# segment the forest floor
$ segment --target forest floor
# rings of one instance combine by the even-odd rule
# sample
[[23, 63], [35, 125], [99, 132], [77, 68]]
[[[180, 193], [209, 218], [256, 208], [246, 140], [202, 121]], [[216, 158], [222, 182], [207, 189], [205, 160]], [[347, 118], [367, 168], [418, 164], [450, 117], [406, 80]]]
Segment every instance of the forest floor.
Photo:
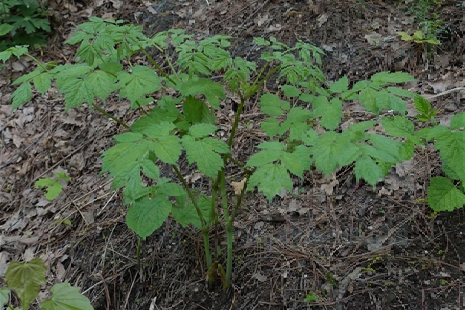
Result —
[[[57, 282], [67, 282], [80, 287], [96, 309], [215, 309], [413, 309], [464, 309], [465, 214], [463, 209], [435, 215], [424, 202], [429, 178], [442, 174], [440, 158], [431, 146], [417, 152], [412, 160], [398, 165], [375, 189], [365, 183], [357, 184], [351, 167], [346, 167], [326, 179], [317, 173], [307, 174], [304, 181], [295, 179], [293, 192], [283, 194], [269, 202], [260, 194], [250, 192], [235, 224], [233, 285], [226, 293], [218, 286], [212, 291], [206, 287], [201, 233], [193, 228], [183, 228], [170, 219], [141, 245], [141, 262], [136, 257], [137, 236], [125, 225], [125, 207], [120, 192], [110, 191], [110, 181], [100, 173], [102, 153], [113, 145], [112, 137], [123, 130], [103, 116], [85, 106], [64, 112], [63, 99], [55, 93], [35, 94], [31, 102], [11, 113], [12, 79], [35, 69], [34, 62], [13, 60], [0, 74], [0, 280], [4, 276], [7, 264], [14, 260], [25, 261], [37, 256], [43, 258], [49, 268], [47, 289]], [[234, 36], [231, 54], [255, 60], [253, 37], [273, 37], [289, 45], [301, 40], [322, 48], [327, 55], [323, 60], [323, 71], [330, 82], [347, 74], [352, 84], [381, 71], [406, 71], [417, 79], [407, 87], [427, 97], [465, 84], [465, 2], [444, 0], [433, 8], [442, 21], [441, 45], [427, 50], [422, 45], [401, 41], [397, 31], [413, 32], [419, 27], [417, 1], [352, 1], [348, 0], [272, 1], [187, 0], [183, 1], [100, 0], [48, 1], [57, 19], [47, 47], [33, 54], [42, 61], [58, 60], [64, 64], [72, 59], [76, 47], [63, 44], [74, 28], [92, 16], [119, 19], [142, 26], [147, 36], [172, 28], [181, 28], [201, 38], [221, 34]], [[458, 91], [430, 101], [440, 111], [437, 120], [446, 125], [454, 114], [465, 111], [465, 96]], [[51, 202], [44, 198], [44, 192], [34, 187], [34, 182], [41, 177], [49, 177], [63, 170], [72, 178], [60, 196]], [[246, 154], [261, 120], [253, 118], [256, 102], [251, 100], [243, 113], [253, 125], [239, 129], [237, 151]], [[129, 122], [136, 118], [128, 103], [115, 98], [106, 103], [107, 111]], [[182, 172], [201, 188], [209, 187], [186, 163]], [[344, 112], [361, 122], [368, 115], [352, 105]], [[226, 103], [223, 112], [227, 121], [232, 112]], [[408, 118], [414, 115], [410, 104]], [[279, 85], [267, 85], [271, 91]], [[307, 296], [315, 301], [304, 301]]]

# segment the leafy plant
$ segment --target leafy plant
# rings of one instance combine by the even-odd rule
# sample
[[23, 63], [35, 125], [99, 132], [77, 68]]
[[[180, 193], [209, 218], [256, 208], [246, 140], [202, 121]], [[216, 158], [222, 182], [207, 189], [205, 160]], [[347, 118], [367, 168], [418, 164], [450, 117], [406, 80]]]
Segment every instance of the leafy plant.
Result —
[[404, 32], [397, 32], [397, 34], [401, 35], [401, 40], [406, 41], [412, 41], [419, 44], [428, 43], [436, 45], [439, 45], [440, 43], [437, 39], [433, 38], [427, 38], [423, 32], [422, 30], [416, 30], [413, 35], [409, 35], [408, 33]]
[[71, 179], [66, 175], [66, 172], [60, 172], [56, 173], [54, 178], [42, 178], [38, 180], [35, 182], [35, 186], [39, 188], [47, 188], [45, 196], [48, 200], [52, 200], [56, 198], [62, 192], [63, 186], [61, 182], [62, 181], [68, 181], [68, 183]]
[[[434, 128], [429, 132], [416, 133], [412, 122], [405, 117], [406, 105], [405, 98], [413, 98], [414, 94], [395, 85], [414, 80], [404, 72], [380, 72], [366, 80], [357, 82], [350, 88], [347, 76], [328, 84], [320, 68], [322, 50], [301, 41], [290, 47], [272, 38], [256, 38], [254, 42], [262, 48], [261, 60], [266, 64], [257, 72], [256, 64], [239, 57], [232, 58], [227, 49], [230, 37], [221, 35], [197, 41], [181, 30], [167, 30], [148, 39], [138, 27], [118, 21], [105, 21], [94, 17], [82, 24], [67, 42], [80, 45], [76, 53], [76, 64], [39, 63], [36, 69], [13, 82], [17, 87], [12, 96], [12, 109], [18, 108], [31, 98], [33, 85], [43, 95], [54, 82], [64, 96], [66, 109], [86, 103], [114, 120], [127, 131], [115, 137], [115, 145], [103, 154], [102, 172], [108, 172], [113, 179], [112, 190], [123, 188], [124, 203], [128, 205], [127, 224], [140, 238], [145, 239], [161, 226], [170, 213], [183, 227], [191, 224], [201, 229], [203, 236], [208, 280], [211, 285], [218, 274], [225, 288], [230, 285], [232, 272], [233, 223], [246, 192], [256, 189], [264, 194], [270, 201], [284, 190], [293, 191], [293, 176], [300, 178], [314, 167], [328, 175], [341, 167], [353, 164], [357, 180], [363, 179], [373, 186], [387, 174], [393, 166], [412, 157], [416, 147], [447, 133]], [[255, 146], [256, 152], [246, 160], [234, 157], [231, 151], [244, 109], [252, 96], [257, 96], [261, 112], [267, 116], [259, 127], [269, 138]], [[132, 108], [141, 110], [142, 116], [130, 126], [106, 112], [100, 104], [113, 93], [130, 102]], [[216, 115], [227, 92], [236, 93], [240, 100], [231, 129], [225, 140], [219, 136]], [[357, 100], [373, 116], [373, 120], [356, 123], [344, 131], [338, 130], [343, 117], [343, 102]], [[183, 177], [179, 164], [185, 158], [211, 182], [211, 191], [207, 193], [192, 189]], [[227, 243], [225, 268], [221, 263], [221, 249], [210, 247], [210, 233], [218, 224], [225, 227]], [[439, 148], [450, 171], [459, 167], [464, 150], [456, 147], [452, 155], [443, 142]], [[234, 204], [228, 199], [226, 174], [232, 164], [242, 170], [242, 180], [231, 184], [237, 197]], [[0, 54], [0, 60], [28, 55], [26, 47], [14, 47]], [[264, 83], [274, 78], [282, 85], [278, 94], [262, 92]], [[134, 54], [143, 54], [154, 69], [132, 62]], [[171, 167], [178, 180], [172, 179], [161, 172], [160, 165]], [[433, 209], [444, 202], [447, 197], [431, 199]], [[209, 78], [220, 71], [224, 72], [223, 81], [217, 81]], [[153, 47], [158, 53], [158, 62], [146, 51]], [[449, 140], [460, 138], [455, 124]], [[397, 116], [382, 114], [387, 110], [395, 112]], [[385, 133], [377, 133], [374, 128], [383, 127]], [[425, 116], [432, 116], [432, 112], [426, 108]], [[453, 208], [462, 207], [454, 200]], [[462, 174], [455, 174], [463, 181]]]
[[[5, 276], [7, 284], [7, 288], [0, 288], [0, 305], [2, 308], [6, 305], [8, 310], [13, 310], [21, 309], [9, 304], [9, 296], [12, 290], [21, 302], [22, 309], [27, 310], [32, 301], [35, 299], [40, 291], [40, 286], [46, 283], [45, 278], [47, 270], [41, 258], [35, 258], [27, 263], [11, 262], [8, 267]], [[84, 310], [94, 310], [87, 298], [79, 293], [79, 287], [74, 287], [67, 283], [57, 283], [51, 288], [52, 298], [40, 303], [41, 309], [48, 310], [73, 310], [77, 309]]]
[[44, 9], [40, 2], [36, 0], [11, 0], [7, 1], [3, 1], [0, 5], [0, 52], [11, 46], [20, 44], [41, 45], [45, 43], [46, 36], [45, 32], [50, 32], [50, 24], [48, 18], [46, 9]]

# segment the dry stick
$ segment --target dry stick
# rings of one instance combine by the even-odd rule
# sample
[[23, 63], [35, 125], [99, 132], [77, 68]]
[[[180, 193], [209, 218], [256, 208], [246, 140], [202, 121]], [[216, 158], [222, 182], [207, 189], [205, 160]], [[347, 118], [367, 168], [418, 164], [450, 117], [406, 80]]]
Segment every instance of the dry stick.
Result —
[[456, 87], [458, 88], [451, 89], [440, 93], [432, 96], [426, 97], [425, 98], [425, 99], [430, 100], [437, 100], [438, 97], [443, 96], [449, 94], [453, 92], [464, 90], [465, 90], [465, 87]]

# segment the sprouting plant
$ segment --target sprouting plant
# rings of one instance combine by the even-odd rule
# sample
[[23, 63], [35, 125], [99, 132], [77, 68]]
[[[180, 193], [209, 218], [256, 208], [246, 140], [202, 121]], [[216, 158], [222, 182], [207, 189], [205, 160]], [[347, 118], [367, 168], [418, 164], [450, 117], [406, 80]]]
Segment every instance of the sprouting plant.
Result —
[[[26, 47], [11, 48], [0, 54], [0, 60], [26, 55], [38, 63], [38, 68], [13, 82], [17, 87], [12, 96], [12, 109], [18, 108], [32, 97], [32, 84], [42, 95], [54, 84], [63, 95], [66, 108], [73, 108], [86, 103], [113, 120], [126, 130], [115, 137], [115, 145], [104, 152], [102, 170], [113, 178], [112, 190], [122, 189], [125, 204], [129, 206], [126, 218], [127, 225], [142, 239], [149, 237], [170, 215], [183, 226], [192, 225], [199, 228], [203, 235], [208, 283], [213, 284], [218, 274], [225, 288], [231, 284], [233, 253], [233, 225], [246, 192], [257, 189], [270, 201], [284, 190], [292, 192], [295, 178], [304, 178], [304, 172], [315, 168], [328, 175], [341, 167], [353, 164], [356, 180], [363, 179], [373, 187], [398, 163], [412, 158], [416, 146], [422, 147], [425, 141], [436, 141], [447, 171], [458, 170], [465, 152], [459, 145], [464, 133], [458, 129], [458, 116], [451, 130], [434, 127], [429, 131], [415, 132], [413, 123], [405, 117], [407, 106], [404, 98], [413, 98], [414, 94], [401, 88], [397, 84], [412, 81], [412, 76], [402, 72], [380, 72], [351, 86], [347, 76], [328, 84], [320, 68], [322, 50], [302, 41], [289, 47], [273, 38], [256, 38], [255, 43], [261, 47], [264, 66], [257, 70], [257, 64], [238, 57], [232, 58], [228, 50], [230, 36], [219, 35], [199, 41], [180, 30], [167, 30], [148, 39], [138, 27], [118, 21], [106, 21], [93, 17], [89, 22], [79, 25], [67, 44], [79, 44], [75, 64], [57, 65], [53, 62], [42, 64], [27, 53]], [[254, 152], [249, 158], [237, 157], [231, 152], [241, 120], [241, 115], [248, 106], [250, 97], [256, 97], [265, 118], [260, 127], [268, 138], [254, 146]], [[129, 125], [104, 110], [105, 99], [114, 94], [130, 102], [132, 108], [140, 110], [142, 116]], [[239, 100], [231, 128], [224, 139], [219, 133], [217, 114], [227, 93], [235, 93]], [[343, 132], [339, 130], [344, 115], [343, 102], [356, 100], [373, 116], [372, 120], [355, 123]], [[209, 180], [211, 191], [200, 191], [190, 187], [179, 165], [185, 159]], [[442, 208], [446, 204], [449, 209], [463, 207], [460, 199], [449, 200], [448, 193], [433, 190], [428, 196], [431, 208]], [[225, 228], [227, 241], [225, 267], [221, 248], [210, 248], [210, 234], [220, 225]], [[230, 201], [228, 194], [227, 170], [234, 165], [243, 172], [240, 179], [231, 182], [236, 198]], [[273, 78], [281, 84], [279, 93], [268, 93], [263, 86]], [[135, 54], [145, 56], [151, 67], [131, 61]], [[159, 167], [170, 167], [177, 178], [169, 178]], [[435, 114], [426, 107], [420, 112], [431, 119]], [[220, 71], [224, 72], [223, 81], [209, 78]], [[465, 180], [463, 172], [450, 175], [457, 180]], [[384, 111], [394, 111], [397, 115], [384, 115]], [[447, 183], [439, 179], [430, 186]], [[148, 50], [153, 47], [158, 54], [152, 55]], [[372, 129], [383, 126], [383, 133]], [[436, 140], [445, 137], [448, 144]], [[139, 256], [140, 242], [137, 247]]]
[[66, 172], [60, 172], [56, 173], [54, 178], [41, 178], [34, 183], [36, 187], [41, 188], [47, 188], [45, 196], [48, 200], [52, 200], [59, 196], [63, 189], [63, 186], [61, 182], [66, 181], [68, 182], [72, 180], [67, 176]]
[[[5, 276], [7, 284], [7, 288], [0, 288], [0, 308], [6, 306], [6, 310], [17, 310], [21, 309], [25, 310], [29, 309], [29, 306], [39, 294], [41, 286], [46, 283], [45, 277], [47, 270], [43, 261], [39, 258], [35, 258], [26, 263], [14, 262], [9, 263]], [[79, 287], [74, 287], [67, 283], [57, 283], [51, 288], [52, 298], [40, 303], [40, 308], [44, 310], [73, 310], [77, 309], [84, 310], [94, 310], [88, 298], [79, 293]], [[11, 292], [14, 292], [21, 303], [22, 308], [15, 307], [9, 303]]]

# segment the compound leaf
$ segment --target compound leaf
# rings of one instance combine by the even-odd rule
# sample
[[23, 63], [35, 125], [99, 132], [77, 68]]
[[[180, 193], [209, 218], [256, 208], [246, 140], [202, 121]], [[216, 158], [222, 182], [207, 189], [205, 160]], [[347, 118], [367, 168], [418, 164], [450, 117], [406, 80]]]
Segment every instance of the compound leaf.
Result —
[[209, 137], [196, 140], [193, 136], [185, 135], [182, 139], [183, 145], [187, 153], [189, 164], [196, 163], [199, 170], [209, 177], [214, 177], [219, 170], [223, 167], [223, 160], [219, 154], [225, 154], [229, 152], [228, 145], [223, 141], [215, 139]]
[[287, 170], [284, 166], [277, 164], [273, 164], [269, 163], [258, 168], [252, 175], [249, 180], [249, 185], [248, 190], [250, 190], [257, 186], [258, 190], [264, 193], [265, 196], [270, 200], [284, 189], [291, 191], [293, 184]]
[[24, 104], [32, 98], [31, 85], [27, 82], [22, 84], [13, 92], [12, 97], [12, 111]]
[[166, 163], [175, 165], [181, 154], [182, 148], [179, 137], [172, 135], [168, 135], [170, 136], [165, 136], [158, 138], [153, 147], [151, 148], [159, 159]]
[[209, 79], [205, 78], [200, 78], [197, 80], [190, 80], [180, 85], [179, 90], [186, 97], [190, 95], [194, 96], [197, 95], [204, 95], [212, 107], [218, 108], [220, 104], [220, 99], [225, 99], [225, 92], [223, 88], [220, 84], [214, 82]]

